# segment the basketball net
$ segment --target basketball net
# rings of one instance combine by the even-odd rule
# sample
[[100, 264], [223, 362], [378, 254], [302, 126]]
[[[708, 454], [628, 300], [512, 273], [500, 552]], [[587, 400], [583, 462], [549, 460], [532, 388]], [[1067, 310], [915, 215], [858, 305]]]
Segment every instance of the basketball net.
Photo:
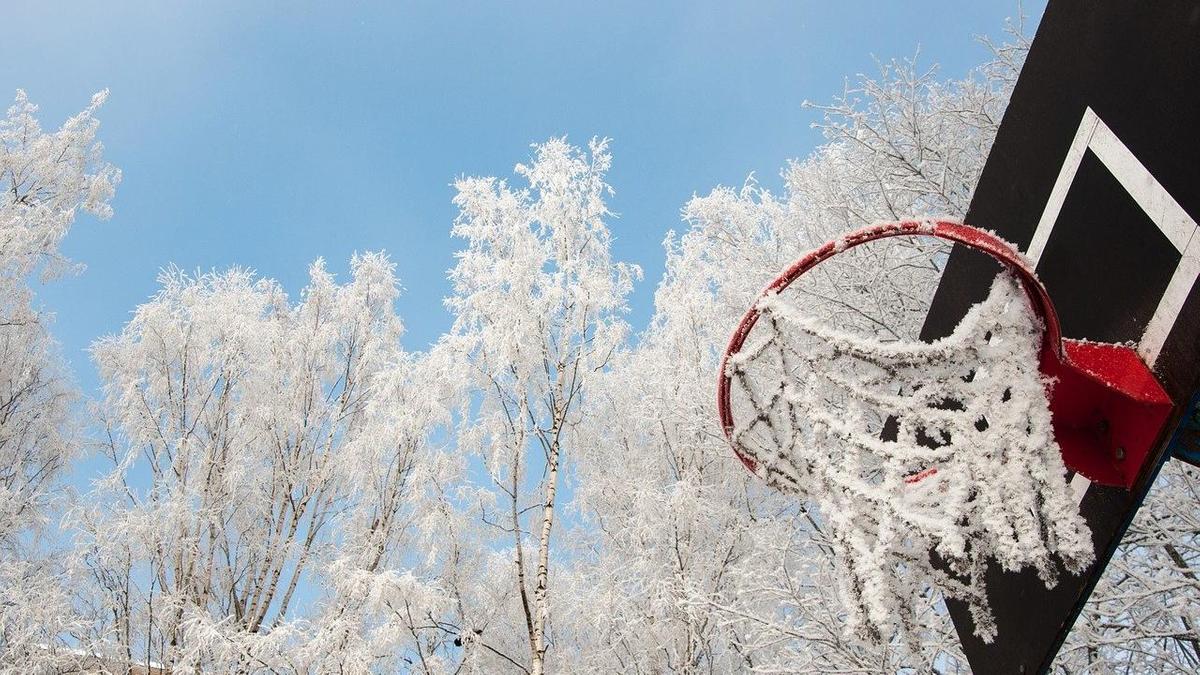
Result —
[[1020, 283], [1009, 272], [998, 275], [986, 300], [972, 308], [951, 335], [935, 342], [905, 341], [882, 343], [840, 331], [806, 315], [783, 288], [763, 295], [756, 304], [758, 323], [724, 365], [734, 423], [728, 436], [740, 458], [769, 484], [816, 505], [818, 526], [830, 543], [851, 631], [875, 642], [915, 632], [915, 598], [930, 587], [969, 606], [977, 636], [989, 643], [996, 635], [983, 576], [990, 559], [1009, 572], [1032, 567], [1048, 586], [1054, 585], [1059, 568], [1078, 574], [1093, 561], [1091, 537], [1065, 479], [1066, 471], [1052, 428], [1045, 381], [1038, 368], [1043, 326]]

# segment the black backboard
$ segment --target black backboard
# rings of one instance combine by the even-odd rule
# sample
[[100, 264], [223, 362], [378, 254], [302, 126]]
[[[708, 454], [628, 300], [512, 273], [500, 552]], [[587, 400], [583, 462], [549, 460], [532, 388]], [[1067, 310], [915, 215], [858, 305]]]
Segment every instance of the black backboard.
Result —
[[[1200, 218], [1200, 1], [1190, 0], [1051, 0], [1040, 25], [966, 217], [966, 223], [992, 230], [1018, 245], [1033, 260], [1058, 309], [1066, 337], [1134, 343], [1177, 405], [1190, 402], [1200, 382], [1200, 274], [1200, 237], [1195, 236]], [[975, 673], [1033, 673], [1046, 672], [1164, 460], [1168, 437], [1178, 421], [1178, 409], [1132, 491], [1090, 484], [1078, 476], [1071, 481], [1094, 537], [1097, 563], [1081, 577], [1063, 575], [1055, 589], [1046, 589], [1033, 572], [1014, 574], [990, 569], [987, 582], [999, 633], [993, 645], [977, 640], [964, 605], [948, 602], [966, 654]], [[929, 340], [949, 334], [970, 305], [985, 297], [996, 267], [982, 255], [957, 247], [950, 257], [921, 337]]]

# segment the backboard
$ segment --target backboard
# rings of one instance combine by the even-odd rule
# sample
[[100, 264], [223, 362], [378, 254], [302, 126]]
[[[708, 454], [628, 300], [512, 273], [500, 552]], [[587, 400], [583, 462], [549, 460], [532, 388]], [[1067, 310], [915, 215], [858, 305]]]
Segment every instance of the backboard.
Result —
[[[1017, 245], [1032, 259], [1059, 312], [1064, 337], [1133, 343], [1178, 407], [1132, 490], [1094, 485], [1079, 476], [1071, 478], [1082, 512], [1092, 530], [1097, 561], [1083, 576], [1065, 576], [1049, 591], [1032, 572], [1015, 574], [991, 568], [986, 578], [1000, 636], [990, 646], [974, 637], [970, 618], [961, 603], [948, 602], [966, 654], [975, 673], [1045, 673], [1169, 452], [1168, 444], [1200, 381], [1200, 237], [1196, 237], [1200, 206], [1200, 3], [1188, 0], [1050, 0], [964, 222], [992, 230]], [[984, 299], [997, 267], [983, 256], [956, 246], [949, 259], [921, 337], [928, 340], [948, 335], [971, 304]]]

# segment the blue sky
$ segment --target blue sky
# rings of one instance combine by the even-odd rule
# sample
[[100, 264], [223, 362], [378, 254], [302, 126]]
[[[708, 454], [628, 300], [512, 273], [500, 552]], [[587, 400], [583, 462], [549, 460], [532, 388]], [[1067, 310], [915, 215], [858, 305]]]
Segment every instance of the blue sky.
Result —
[[[741, 183], [750, 172], [772, 188], [786, 159], [807, 155], [821, 140], [803, 100], [828, 101], [853, 74], [874, 70], [873, 58], [905, 57], [920, 47], [922, 64], [941, 63], [944, 77], [957, 77], [987, 57], [973, 36], [1002, 33], [1005, 18], [1017, 14], [1016, 1], [909, 0], [757, 3], [374, 3], [120, 2], [18, 2], [5, 8], [6, 35], [0, 60], [0, 94], [9, 100], [17, 87], [26, 89], [49, 129], [86, 105], [93, 91], [108, 87], [112, 94], [100, 115], [107, 158], [125, 172], [109, 222], [80, 219], [64, 244], [66, 254], [88, 266], [83, 275], [38, 289], [40, 300], [58, 315], [55, 331], [86, 392], [95, 389], [96, 377], [85, 351], [93, 338], [119, 330], [132, 309], [154, 292], [156, 271], [171, 262], [189, 270], [244, 265], [281, 281], [294, 297], [305, 282], [307, 264], [320, 255], [342, 273], [353, 251], [385, 249], [393, 256], [406, 291], [398, 307], [409, 329], [405, 346], [421, 349], [450, 326], [441, 302], [457, 242], [450, 237], [452, 180], [461, 174], [510, 176], [512, 165], [529, 157], [529, 143], [564, 134], [579, 145], [594, 135], [613, 137], [612, 201], [616, 257], [640, 264], [647, 273], [633, 300], [632, 322], [644, 327], [662, 268], [661, 242], [667, 230], [680, 227], [679, 209], [692, 194]], [[1033, 27], [1045, 4], [1036, 0], [1023, 7]]]

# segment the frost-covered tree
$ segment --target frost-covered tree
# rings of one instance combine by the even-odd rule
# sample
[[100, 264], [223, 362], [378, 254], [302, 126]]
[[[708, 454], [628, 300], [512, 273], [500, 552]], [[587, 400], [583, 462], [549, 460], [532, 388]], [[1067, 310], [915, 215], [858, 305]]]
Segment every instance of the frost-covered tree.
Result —
[[450, 670], [461, 652], [453, 642], [461, 637], [444, 621], [455, 614], [451, 589], [443, 577], [454, 580], [470, 561], [437, 553], [447, 540], [452, 540], [456, 522], [445, 502], [445, 487], [462, 475], [462, 460], [445, 441], [455, 378], [451, 364], [440, 349], [423, 354], [405, 353], [373, 378], [371, 400], [360, 440], [342, 458], [350, 464], [349, 483], [354, 495], [352, 503], [334, 522], [338, 544], [325, 565], [320, 576], [330, 592], [309, 617], [308, 631], [293, 663], [302, 663], [309, 672], [442, 672]]
[[53, 559], [45, 555], [40, 536], [49, 521], [58, 479], [79, 451], [79, 429], [72, 414], [78, 396], [49, 330], [50, 316], [36, 305], [28, 282], [35, 275], [48, 280], [74, 269], [59, 251], [59, 245], [81, 211], [105, 220], [112, 214], [109, 204], [121, 173], [103, 160], [103, 149], [96, 137], [99, 123], [95, 115], [107, 92], [96, 93], [89, 106], [54, 131], [43, 131], [36, 117], [37, 109], [20, 90], [0, 125], [0, 669], [15, 664], [55, 663], [60, 654], [59, 634], [70, 625], [71, 607], [59, 581], [59, 571]]
[[[396, 564], [416, 493], [411, 482], [420, 471], [427, 429], [436, 416], [436, 406], [414, 392], [414, 359], [400, 350], [401, 323], [393, 308], [398, 289], [392, 264], [380, 253], [354, 257], [349, 282], [339, 285], [320, 260], [310, 268], [310, 281], [299, 302], [291, 303], [279, 285], [240, 269], [191, 277], [173, 268], [160, 275], [161, 291], [136, 311], [121, 333], [99, 340], [92, 349], [105, 388], [98, 414], [106, 432], [102, 451], [114, 467], [72, 519], [79, 532], [77, 567], [91, 577], [90, 598], [96, 609], [90, 629], [93, 651], [120, 664], [158, 662], [174, 669], [317, 669], [326, 658], [369, 667], [375, 657], [359, 648], [365, 635], [362, 596], [373, 583], [375, 596], [388, 591], [376, 575]], [[316, 630], [295, 615], [305, 587], [327, 618]]]
[[604, 177], [611, 160], [606, 141], [592, 140], [587, 154], [557, 138], [535, 147], [534, 161], [515, 170], [529, 185], [519, 189], [494, 178], [459, 179], [454, 203], [461, 209], [452, 233], [468, 242], [450, 275], [454, 292], [446, 302], [454, 316], [454, 328], [446, 341], [467, 381], [457, 437], [459, 451], [473, 453], [479, 465], [465, 505], [485, 527], [486, 539], [472, 543], [503, 554], [487, 556], [482, 578], [472, 581], [492, 588], [459, 589], [460, 623], [467, 663], [488, 673], [506, 669], [538, 674], [552, 670], [555, 611], [567, 598], [555, 597], [556, 576], [555, 554], [560, 504], [559, 489], [574, 452], [577, 426], [594, 415], [587, 403], [589, 384], [623, 342], [627, 329], [621, 316], [638, 269], [611, 260]]

